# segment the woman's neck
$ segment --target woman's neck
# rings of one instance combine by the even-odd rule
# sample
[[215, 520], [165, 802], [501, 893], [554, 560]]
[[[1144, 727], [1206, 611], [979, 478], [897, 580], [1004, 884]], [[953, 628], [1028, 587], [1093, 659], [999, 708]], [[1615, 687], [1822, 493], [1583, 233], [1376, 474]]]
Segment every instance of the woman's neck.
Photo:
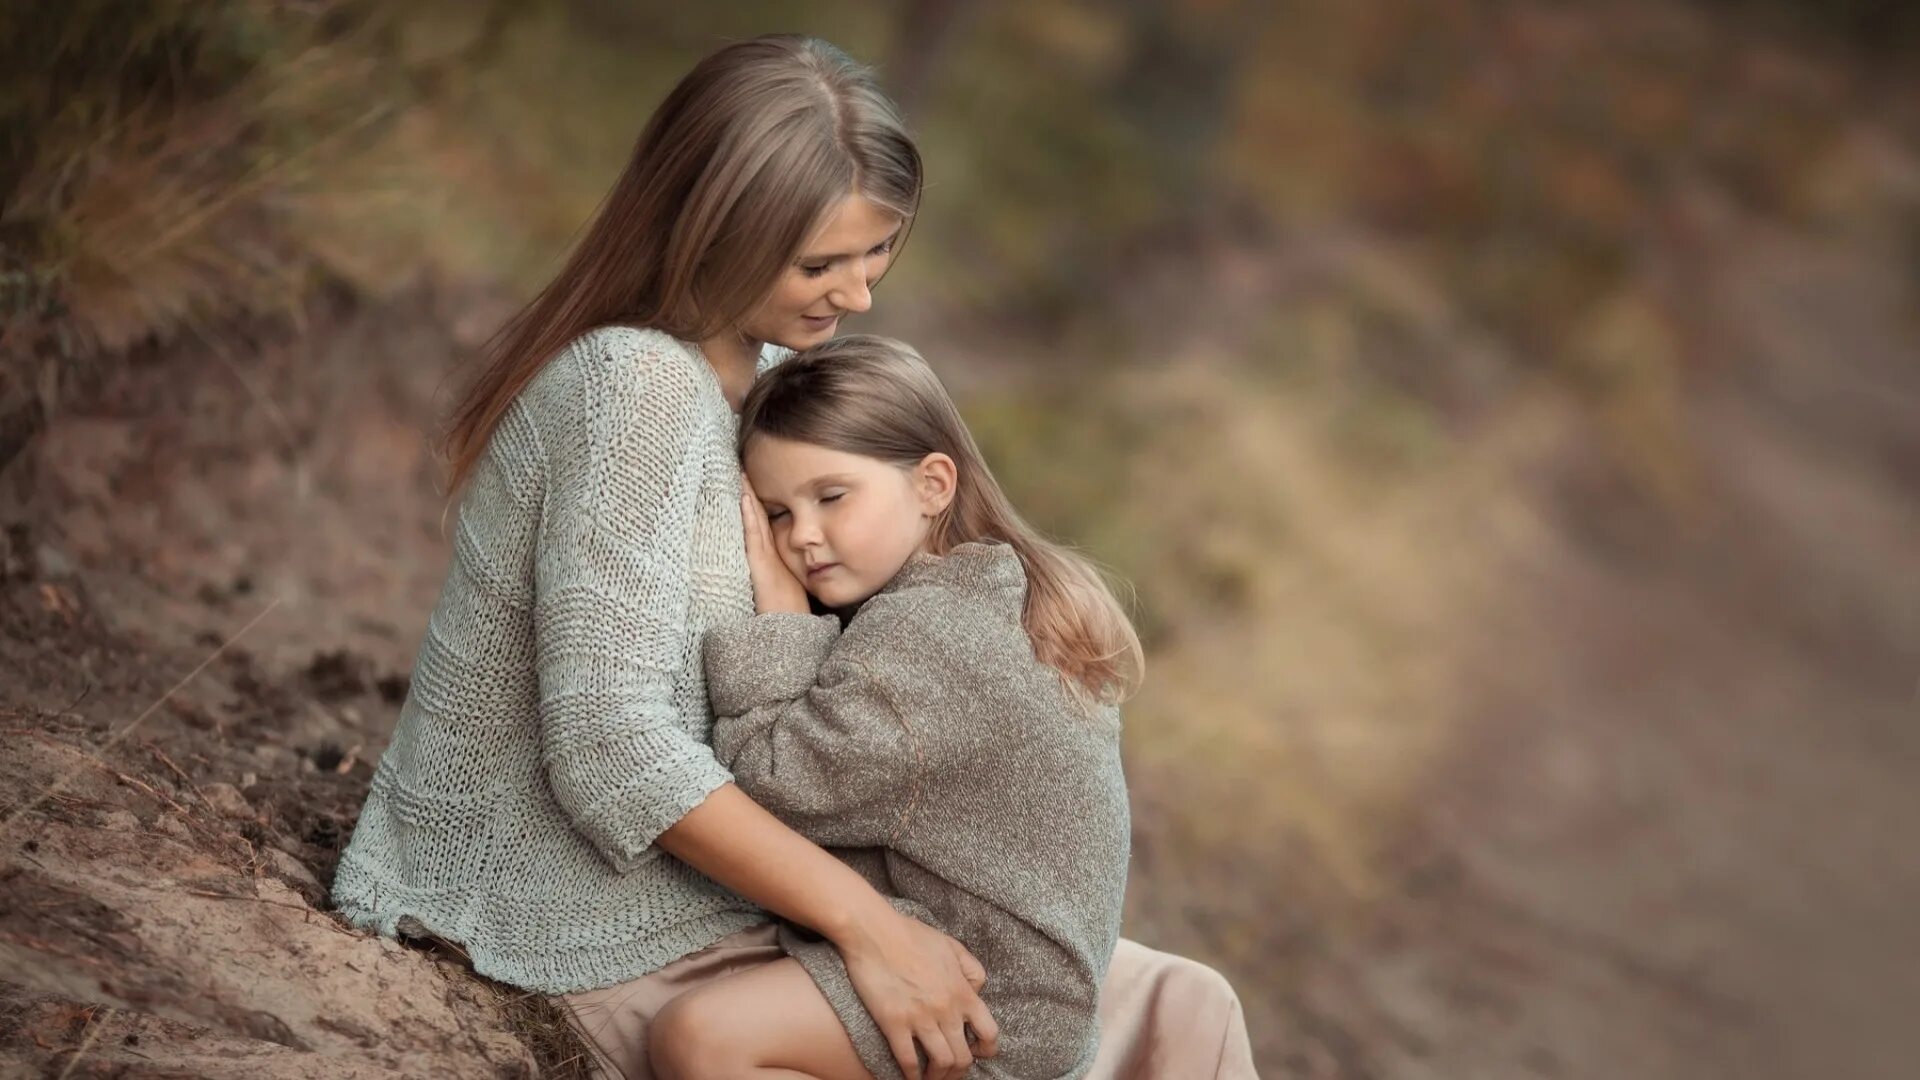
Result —
[[725, 331], [699, 343], [701, 351], [719, 381], [722, 391], [731, 406], [737, 413], [756, 374], [760, 343], [743, 337], [736, 332]]

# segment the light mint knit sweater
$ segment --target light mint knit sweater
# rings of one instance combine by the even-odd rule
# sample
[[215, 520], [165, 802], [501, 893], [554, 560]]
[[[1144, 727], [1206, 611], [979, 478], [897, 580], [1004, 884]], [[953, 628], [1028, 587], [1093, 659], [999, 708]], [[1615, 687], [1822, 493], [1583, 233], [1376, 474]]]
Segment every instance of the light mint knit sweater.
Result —
[[[700, 650], [707, 629], [751, 616], [754, 609], [740, 523], [734, 416], [712, 371], [695, 348], [656, 331], [611, 326], [584, 334], [559, 353], [513, 402], [475, 469], [458, 514], [452, 564], [419, 651], [411, 688], [334, 881], [334, 902], [353, 923], [386, 934], [428, 932], [464, 945], [478, 971], [512, 985], [549, 993], [575, 992], [631, 980], [769, 916], [656, 847], [653, 840], [730, 778], [708, 745], [711, 722]], [[762, 370], [785, 351], [768, 349]]]

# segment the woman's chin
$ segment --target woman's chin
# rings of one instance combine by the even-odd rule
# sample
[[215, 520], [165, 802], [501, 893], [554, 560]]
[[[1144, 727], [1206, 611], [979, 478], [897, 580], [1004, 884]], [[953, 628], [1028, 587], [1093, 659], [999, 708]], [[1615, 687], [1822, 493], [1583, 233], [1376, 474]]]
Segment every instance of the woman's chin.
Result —
[[823, 343], [832, 336], [833, 331], [813, 332], [802, 329], [797, 329], [781, 336], [765, 338], [771, 344], [797, 352]]
[[821, 326], [805, 320], [801, 324], [801, 334], [807, 345], [816, 345], [831, 339], [837, 331], [840, 320], [836, 318]]

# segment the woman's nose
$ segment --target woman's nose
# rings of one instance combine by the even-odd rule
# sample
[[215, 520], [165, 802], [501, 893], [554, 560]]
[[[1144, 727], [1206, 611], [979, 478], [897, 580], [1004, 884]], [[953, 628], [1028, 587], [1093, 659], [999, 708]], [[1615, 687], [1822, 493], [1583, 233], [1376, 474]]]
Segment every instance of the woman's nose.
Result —
[[836, 307], [843, 311], [857, 314], [866, 312], [871, 306], [871, 289], [864, 261], [853, 266], [854, 273], [848, 276], [848, 280], [831, 294], [829, 298]]

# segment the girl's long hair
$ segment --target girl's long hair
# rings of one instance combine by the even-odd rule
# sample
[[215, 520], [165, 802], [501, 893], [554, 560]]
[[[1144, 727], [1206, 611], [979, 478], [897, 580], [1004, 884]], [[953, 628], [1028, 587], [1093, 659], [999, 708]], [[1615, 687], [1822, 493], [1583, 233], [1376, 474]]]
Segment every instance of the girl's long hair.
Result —
[[728, 45], [699, 62], [674, 88], [641, 132], [629, 162], [557, 277], [486, 345], [487, 366], [452, 414], [441, 448], [450, 464], [450, 492], [465, 482], [510, 403], [567, 342], [594, 327], [617, 323], [656, 328], [684, 340], [702, 341], [741, 323], [762, 303], [830, 208], [854, 191], [903, 218], [901, 241], [920, 203], [922, 161], [896, 110], [867, 71], [824, 40], [795, 35], [771, 35]]
[[878, 459], [909, 469], [934, 451], [949, 455], [957, 466], [955, 497], [931, 528], [929, 551], [942, 556], [966, 541], [1000, 542], [1011, 546], [1023, 564], [1029, 584], [1022, 618], [1037, 659], [1055, 669], [1083, 702], [1118, 703], [1136, 691], [1144, 675], [1144, 656], [1135, 630], [1099, 571], [1084, 557], [1044, 538], [1017, 513], [998, 484], [945, 388], [921, 356], [903, 342], [871, 335], [848, 335], [800, 352], [761, 376], [745, 398], [737, 431], [742, 455], [753, 437], [770, 436]]

